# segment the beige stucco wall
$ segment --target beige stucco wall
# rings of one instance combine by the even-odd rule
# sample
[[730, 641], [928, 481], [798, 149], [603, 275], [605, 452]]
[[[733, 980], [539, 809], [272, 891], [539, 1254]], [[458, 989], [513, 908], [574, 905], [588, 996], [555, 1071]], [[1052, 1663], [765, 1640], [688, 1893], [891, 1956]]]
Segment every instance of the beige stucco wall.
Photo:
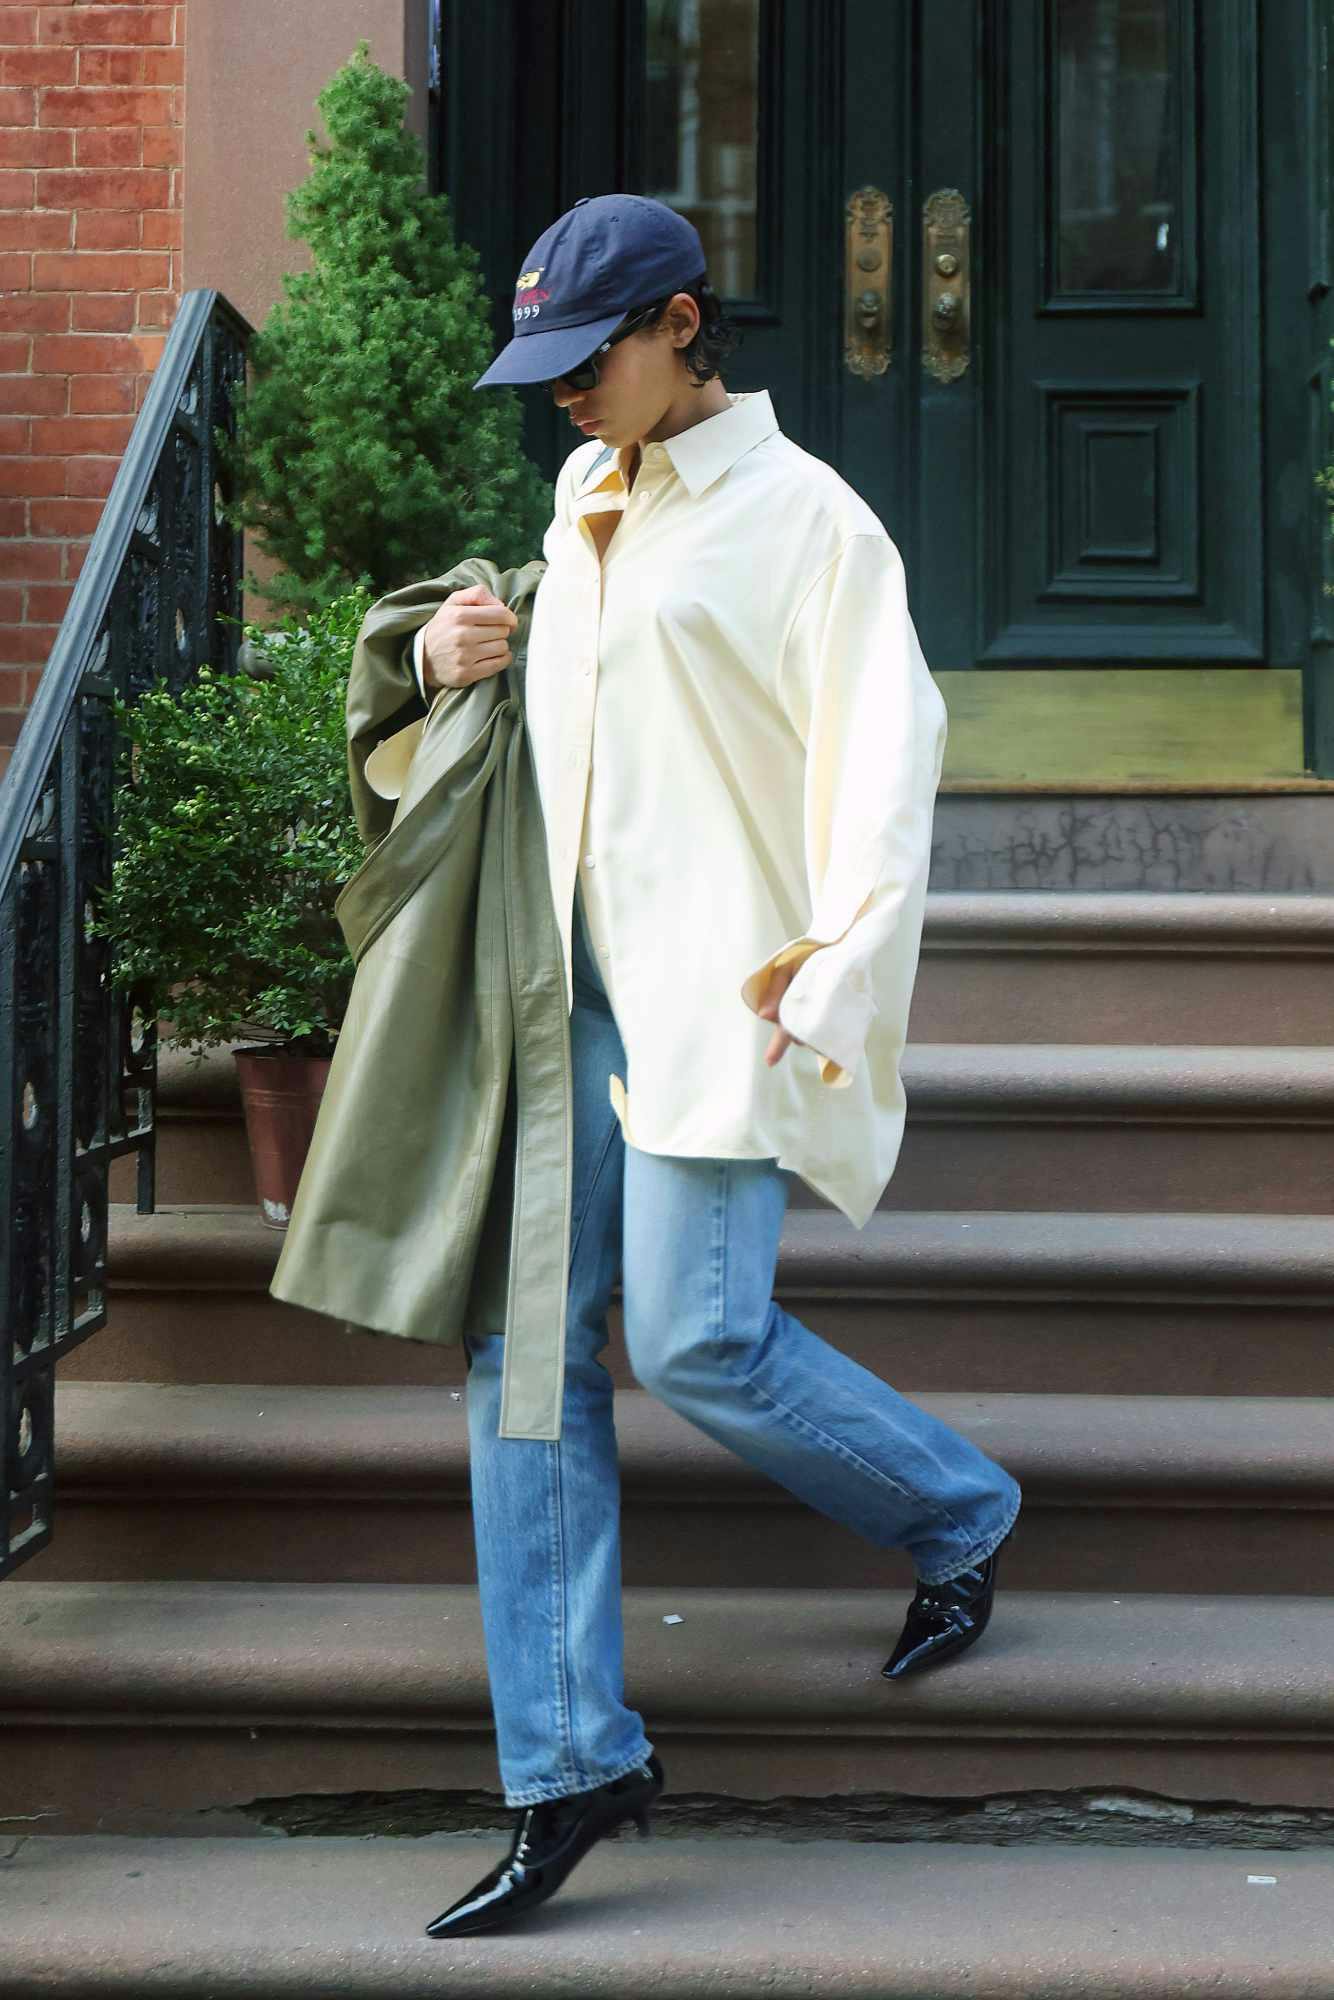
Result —
[[[186, 73], [183, 286], [215, 286], [258, 327], [281, 292], [281, 275], [308, 264], [307, 247], [284, 234], [284, 196], [310, 171], [305, 134], [320, 123], [315, 101], [327, 80], [365, 37], [376, 62], [413, 85], [408, 120], [424, 139], [427, 120], [426, 9], [421, 0], [189, 0]], [[253, 538], [247, 537], [246, 568], [266, 579], [275, 567]], [[275, 615], [266, 602], [247, 590], [243, 596], [243, 615], [267, 623]]]
[[420, 0], [189, 0], [186, 72], [185, 145], [184, 286], [216, 286], [257, 325], [279, 295], [282, 272], [305, 267], [306, 247], [284, 235], [283, 198], [309, 171], [304, 134], [319, 123], [314, 99], [330, 76], [364, 36], [377, 63], [412, 83], [411, 123], [424, 137], [426, 125], [425, 7]]

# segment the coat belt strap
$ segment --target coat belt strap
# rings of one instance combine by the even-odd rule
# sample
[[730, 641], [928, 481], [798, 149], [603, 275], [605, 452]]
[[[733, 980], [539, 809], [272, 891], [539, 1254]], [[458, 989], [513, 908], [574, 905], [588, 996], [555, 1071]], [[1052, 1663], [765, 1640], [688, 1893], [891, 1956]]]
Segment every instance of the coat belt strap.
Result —
[[515, 1171], [499, 1436], [559, 1440], [563, 1404], [572, 1196], [572, 1066], [563, 963], [545, 868], [533, 879], [532, 856], [545, 854], [544, 836], [531, 815], [538, 809], [523, 762], [530, 754], [521, 714], [516, 712], [506, 751], [503, 849], [510, 990], [513, 1015], [517, 1100]]

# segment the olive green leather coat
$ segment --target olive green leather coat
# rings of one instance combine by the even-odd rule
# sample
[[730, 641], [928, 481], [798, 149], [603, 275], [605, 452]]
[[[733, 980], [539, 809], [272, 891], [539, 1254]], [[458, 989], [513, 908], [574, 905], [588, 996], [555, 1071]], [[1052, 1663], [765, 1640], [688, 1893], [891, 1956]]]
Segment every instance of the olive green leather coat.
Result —
[[[543, 820], [524, 723], [523, 685], [533, 592], [546, 565], [538, 560], [507, 571], [474, 557], [438, 577], [387, 594], [369, 610], [358, 636], [347, 689], [348, 763], [356, 820], [371, 849], [333, 906], [357, 969], [271, 1290], [275, 1297], [381, 1333], [439, 1344], [504, 1331], [500, 1436], [546, 1439], [560, 1437], [570, 1225], [572, 1119], [569, 1020], [560, 939], [551, 900]], [[518, 614], [508, 667], [423, 705], [411, 665], [411, 638], [452, 590], [482, 582]]]

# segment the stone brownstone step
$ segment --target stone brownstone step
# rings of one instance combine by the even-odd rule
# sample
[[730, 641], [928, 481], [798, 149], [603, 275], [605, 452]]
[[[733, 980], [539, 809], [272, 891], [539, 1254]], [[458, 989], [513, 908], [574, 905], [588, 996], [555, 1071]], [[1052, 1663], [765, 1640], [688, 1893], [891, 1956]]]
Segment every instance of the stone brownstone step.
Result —
[[930, 892], [908, 1034], [909, 1043], [950, 1042], [1329, 1045], [1334, 1039], [1334, 896], [1302, 893]]
[[[30, 1582], [218, 1578], [234, 1581], [468, 1583], [475, 1580], [466, 1414], [459, 1389], [56, 1383], [60, 1532], [23, 1572]], [[1334, 1593], [1334, 1425], [1328, 1400], [1316, 1398], [918, 1394], [914, 1400], [975, 1441], [1019, 1480], [1025, 1496], [1020, 1532], [1004, 1557], [1007, 1587], [1038, 1591], [1176, 1592], [1188, 1581], [1230, 1594]], [[620, 1389], [614, 1406], [623, 1495], [623, 1570], [628, 1585], [911, 1588], [915, 1572], [906, 1550], [880, 1548], [804, 1505], [643, 1390]]]
[[497, 1833], [407, 1838], [23, 1838], [0, 1867], [6, 1921], [0, 2000], [205, 2000], [306, 2000], [335, 1993], [342, 2000], [569, 2000], [573, 1995], [652, 2000], [804, 2000], [821, 1993], [861, 2000], [1195, 2000], [1322, 2000], [1327, 1993], [1334, 1859], [1328, 1849], [987, 1845], [655, 1835], [645, 1842], [626, 1834], [597, 1843], [551, 1900], [511, 1928], [467, 1939], [430, 1939], [424, 1924], [469, 1889], [506, 1844]]
[[[860, 1232], [834, 1211], [793, 1207], [786, 1218], [777, 1273], [778, 1295], [791, 1312], [903, 1391], [1334, 1395], [1334, 1231], [1328, 1215], [1102, 1214], [1080, 1211], [877, 1212]], [[460, 1385], [464, 1372], [459, 1352], [375, 1335], [276, 1301], [267, 1290], [283, 1237], [247, 1207], [182, 1205], [144, 1216], [115, 1204], [109, 1219], [109, 1323], [61, 1362], [61, 1380]], [[618, 1382], [630, 1383], [614, 1304], [609, 1363]]]
[[[1320, 1212], [1331, 1205], [1330, 1136], [1334, 1121], [1334, 1031], [1325, 1043], [1296, 1046], [1004, 1041], [914, 1041], [901, 1063], [908, 1117], [902, 1152], [882, 1204], [890, 1209], [1045, 1208], [1055, 1184], [1071, 1209]], [[164, 1066], [158, 1141], [158, 1203], [255, 1205], [253, 1176], [238, 1099], [230, 1109], [219, 1063], [201, 1067], [197, 1084], [178, 1056]], [[116, 1161], [109, 1183], [112, 1201], [134, 1201], [134, 1161]], [[825, 1207], [813, 1193], [798, 1185], [793, 1202]]]
[[[1334, 1805], [1334, 1604], [1324, 1597], [998, 1592], [990, 1630], [962, 1657], [896, 1683], [879, 1672], [907, 1608], [903, 1591], [637, 1588], [625, 1592], [626, 1691], [681, 1788], [745, 1800], [871, 1792], [943, 1799], [1072, 1787], [1135, 1788], [1189, 1803], [1221, 1800], [1326, 1812]], [[33, 1583], [19, 1574], [0, 1589], [0, 1721], [6, 1748], [0, 1834], [207, 1831], [202, 1814], [228, 1815], [227, 1830], [295, 1795], [496, 1788], [494, 1741], [477, 1594], [465, 1586], [226, 1583]]]
[[[1301, 1048], [920, 1043], [906, 1051], [902, 1070], [909, 1120], [900, 1159], [881, 1203], [889, 1209], [1045, 1209], [1059, 1188], [1063, 1207], [1071, 1210], [1274, 1213], [1328, 1212], [1331, 1205], [1331, 1143], [1334, 1136], [1334, 1045]], [[803, 1186], [792, 1197], [804, 1205], [816, 1200]]]

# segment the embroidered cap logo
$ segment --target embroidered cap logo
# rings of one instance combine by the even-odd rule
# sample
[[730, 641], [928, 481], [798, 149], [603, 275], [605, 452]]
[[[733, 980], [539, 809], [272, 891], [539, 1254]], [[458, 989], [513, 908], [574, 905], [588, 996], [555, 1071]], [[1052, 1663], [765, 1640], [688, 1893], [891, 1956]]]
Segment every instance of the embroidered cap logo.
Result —
[[[546, 266], [539, 266], [520, 275], [516, 283], [515, 303], [511, 314], [515, 321], [535, 317], [540, 309], [540, 303], [549, 300], [550, 294], [546, 289], [537, 289], [537, 282]], [[525, 300], [524, 293], [529, 295]]]

